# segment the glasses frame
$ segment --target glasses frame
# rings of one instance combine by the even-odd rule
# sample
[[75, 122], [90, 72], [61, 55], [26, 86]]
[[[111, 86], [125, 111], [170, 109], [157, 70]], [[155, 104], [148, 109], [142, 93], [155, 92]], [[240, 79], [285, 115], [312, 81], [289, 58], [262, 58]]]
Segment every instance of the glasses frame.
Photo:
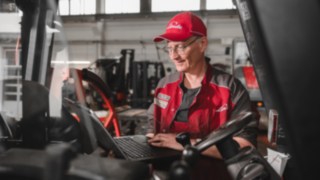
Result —
[[[174, 47], [170, 47], [166, 46], [163, 48], [166, 53], [171, 54], [174, 52], [178, 53], [179, 55], [183, 55], [185, 53], [185, 49], [191, 45], [199, 39], [202, 37], [196, 36], [195, 37], [193, 40], [188, 43], [184, 45], [179, 45]], [[187, 42], [189, 40], [188, 38]]]

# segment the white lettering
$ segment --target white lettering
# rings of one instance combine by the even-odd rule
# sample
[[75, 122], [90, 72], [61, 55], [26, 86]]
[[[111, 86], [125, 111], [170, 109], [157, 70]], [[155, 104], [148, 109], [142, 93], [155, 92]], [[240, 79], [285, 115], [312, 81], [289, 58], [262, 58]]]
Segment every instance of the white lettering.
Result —
[[167, 27], [167, 29], [182, 29], [182, 26], [177, 22], [174, 22], [170, 23]]

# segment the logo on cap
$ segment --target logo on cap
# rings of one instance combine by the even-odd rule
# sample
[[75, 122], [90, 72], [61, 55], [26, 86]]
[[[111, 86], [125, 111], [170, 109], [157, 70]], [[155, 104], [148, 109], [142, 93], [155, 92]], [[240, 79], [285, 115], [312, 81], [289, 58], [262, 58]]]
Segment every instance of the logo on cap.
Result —
[[181, 31], [182, 27], [178, 22], [174, 21], [175, 22], [171, 22], [167, 27], [167, 29], [180, 29]]
[[154, 42], [159, 42], [163, 40], [176, 41], [184, 41], [194, 35], [197, 36], [206, 36], [207, 32], [206, 31], [206, 27], [200, 18], [196, 15], [190, 12], [181, 12], [173, 17], [169, 22], [166, 27], [166, 32], [154, 38]]

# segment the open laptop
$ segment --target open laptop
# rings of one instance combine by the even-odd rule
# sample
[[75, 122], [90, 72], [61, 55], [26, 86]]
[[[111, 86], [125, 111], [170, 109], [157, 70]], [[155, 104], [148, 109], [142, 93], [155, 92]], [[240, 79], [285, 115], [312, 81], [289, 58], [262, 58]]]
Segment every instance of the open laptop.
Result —
[[86, 107], [80, 104], [65, 98], [63, 104], [71, 109], [71, 111], [76, 113], [76, 114], [80, 119], [80, 124], [82, 119], [86, 120], [87, 118], [91, 122], [94, 130], [97, 141], [100, 147], [107, 151], [112, 150], [116, 157], [121, 158], [132, 161], [155, 162], [161, 160], [172, 160], [180, 158], [182, 152], [166, 148], [162, 148], [154, 147], [150, 146], [147, 142], [147, 137], [143, 135], [136, 135], [116, 137], [112, 137], [110, 133], [104, 127], [97, 117], [93, 111]]

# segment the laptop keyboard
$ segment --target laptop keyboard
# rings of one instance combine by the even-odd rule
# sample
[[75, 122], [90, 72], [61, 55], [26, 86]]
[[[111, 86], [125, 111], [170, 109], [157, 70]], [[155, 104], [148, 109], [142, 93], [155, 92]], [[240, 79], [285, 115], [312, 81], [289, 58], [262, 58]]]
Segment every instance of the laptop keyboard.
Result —
[[153, 149], [149, 146], [144, 145], [140, 144], [132, 139], [133, 138], [118, 138], [120, 139], [116, 139], [116, 143], [119, 145], [123, 152], [125, 152], [129, 157], [134, 158], [140, 158], [149, 157], [153, 155]]

